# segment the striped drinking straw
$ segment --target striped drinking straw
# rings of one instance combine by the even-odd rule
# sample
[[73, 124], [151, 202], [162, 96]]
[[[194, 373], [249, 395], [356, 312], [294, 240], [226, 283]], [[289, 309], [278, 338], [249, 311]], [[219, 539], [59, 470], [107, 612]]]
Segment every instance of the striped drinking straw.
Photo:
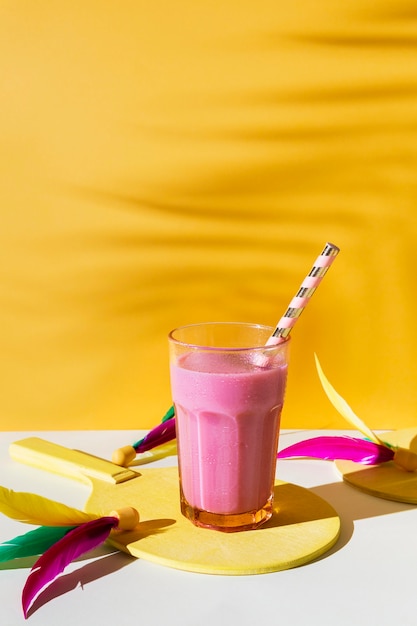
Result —
[[288, 337], [292, 329], [325, 275], [340, 250], [334, 244], [327, 242], [322, 252], [317, 258], [311, 270], [304, 279], [298, 291], [291, 301], [286, 311], [279, 321], [274, 331], [268, 340], [266, 345], [272, 345], [280, 343]]

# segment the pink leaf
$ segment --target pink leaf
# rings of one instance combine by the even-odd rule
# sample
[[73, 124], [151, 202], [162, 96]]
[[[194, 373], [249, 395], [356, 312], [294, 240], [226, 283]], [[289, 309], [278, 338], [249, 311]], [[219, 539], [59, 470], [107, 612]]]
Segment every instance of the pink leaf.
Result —
[[25, 618], [36, 596], [58, 576], [64, 570], [67, 565], [80, 556], [103, 543], [109, 535], [111, 530], [118, 525], [119, 520], [115, 517], [103, 517], [83, 524], [70, 531], [60, 540], [49, 548], [35, 563], [27, 580], [22, 593], [22, 605]]

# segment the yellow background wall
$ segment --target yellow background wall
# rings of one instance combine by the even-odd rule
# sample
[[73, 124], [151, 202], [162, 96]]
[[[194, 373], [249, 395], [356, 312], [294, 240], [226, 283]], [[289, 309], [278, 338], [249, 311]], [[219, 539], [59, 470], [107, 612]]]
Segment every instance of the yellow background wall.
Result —
[[381, 429], [417, 424], [415, 270], [417, 258], [417, 11], [414, 0], [353, 0], [345, 4], [328, 0], [301, 0], [295, 3], [272, 0], [210, 0], [28, 1], [4, 1], [0, 9], [0, 348], [0, 429], [38, 429], [147, 428], [157, 423], [170, 404], [166, 336], [175, 325], [208, 320], [236, 320], [275, 324], [326, 241], [333, 241], [343, 250], [292, 335], [292, 361], [283, 427], [347, 427], [323, 395], [312, 358], [316, 350], [328, 377], [364, 420]]

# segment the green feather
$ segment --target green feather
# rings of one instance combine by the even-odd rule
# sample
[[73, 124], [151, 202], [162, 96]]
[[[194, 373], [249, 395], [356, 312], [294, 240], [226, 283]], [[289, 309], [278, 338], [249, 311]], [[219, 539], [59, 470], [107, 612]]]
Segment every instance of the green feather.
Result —
[[10, 561], [14, 559], [43, 554], [49, 548], [63, 537], [68, 532], [75, 526], [59, 527], [42, 526], [1, 544], [0, 545], [0, 562]]

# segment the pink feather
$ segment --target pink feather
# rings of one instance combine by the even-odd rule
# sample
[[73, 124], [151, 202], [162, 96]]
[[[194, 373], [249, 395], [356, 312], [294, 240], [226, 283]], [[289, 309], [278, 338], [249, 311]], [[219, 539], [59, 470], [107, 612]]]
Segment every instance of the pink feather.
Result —
[[176, 437], [176, 425], [175, 418], [171, 418], [154, 427], [145, 437], [133, 446], [137, 453], [142, 453], [172, 440]]
[[28, 612], [36, 596], [58, 576], [64, 570], [67, 565], [83, 554], [102, 544], [108, 537], [112, 529], [118, 525], [119, 521], [116, 517], [108, 516], [85, 523], [68, 532], [64, 537], [49, 548], [37, 561], [32, 568], [22, 593], [22, 605], [25, 618], [27, 618]]
[[387, 447], [370, 441], [352, 437], [334, 436], [322, 436], [301, 441], [278, 452], [278, 458], [305, 457], [328, 460], [348, 460], [364, 464], [379, 464], [393, 459], [394, 451]]

